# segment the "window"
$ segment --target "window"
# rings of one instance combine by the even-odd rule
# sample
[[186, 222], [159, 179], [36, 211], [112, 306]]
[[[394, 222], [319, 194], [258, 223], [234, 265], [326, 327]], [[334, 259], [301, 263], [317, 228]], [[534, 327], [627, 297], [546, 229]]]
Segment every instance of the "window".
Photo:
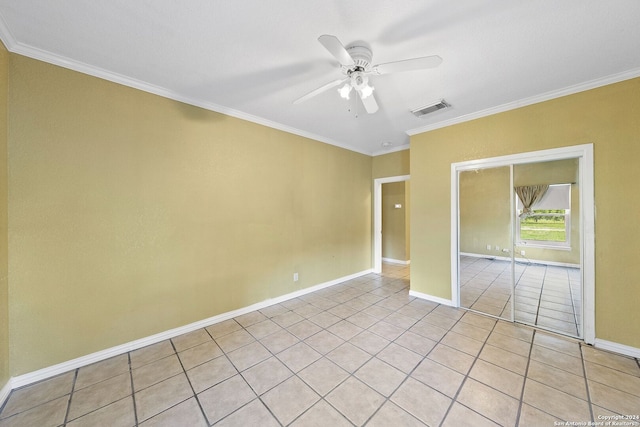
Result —
[[551, 185], [541, 200], [533, 206], [531, 214], [521, 217], [524, 207], [517, 196], [517, 207], [516, 205], [518, 222], [516, 229], [518, 243], [533, 246], [554, 247], [566, 249], [570, 248], [571, 211], [570, 207], [571, 195], [571, 184]]

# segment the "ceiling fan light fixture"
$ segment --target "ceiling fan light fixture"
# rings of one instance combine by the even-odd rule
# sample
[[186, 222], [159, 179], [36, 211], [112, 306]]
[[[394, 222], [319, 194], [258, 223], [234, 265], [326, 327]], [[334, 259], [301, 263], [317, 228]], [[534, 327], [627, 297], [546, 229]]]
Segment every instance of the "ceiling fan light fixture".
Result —
[[368, 85], [369, 84], [366, 84], [362, 87], [361, 92], [361, 96], [363, 99], [368, 97], [371, 96], [374, 90], [374, 88], [373, 87]]
[[352, 87], [347, 83], [345, 83], [345, 85], [338, 89], [338, 91], [340, 95], [343, 99], [349, 100], [351, 98], [349, 97]]

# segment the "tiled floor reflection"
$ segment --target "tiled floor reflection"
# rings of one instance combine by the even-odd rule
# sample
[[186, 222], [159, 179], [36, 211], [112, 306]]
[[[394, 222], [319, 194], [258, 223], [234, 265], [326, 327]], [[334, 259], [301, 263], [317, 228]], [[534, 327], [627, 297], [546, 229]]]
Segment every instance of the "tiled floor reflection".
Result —
[[[515, 319], [520, 322], [538, 326], [575, 337], [580, 337], [582, 317], [580, 270], [576, 268], [561, 267], [521, 263], [516, 262], [515, 267]], [[461, 284], [460, 294], [462, 306], [506, 319], [511, 319], [511, 264], [507, 261], [467, 256], [460, 256]]]
[[408, 295], [409, 268], [385, 265], [383, 275], [372, 274], [91, 365], [12, 392], [0, 414], [0, 426], [355, 426], [552, 426], [559, 421], [586, 422], [599, 420], [598, 415], [638, 414], [640, 398], [640, 368], [638, 360], [604, 352], [568, 339], [472, 313], [413, 298]]

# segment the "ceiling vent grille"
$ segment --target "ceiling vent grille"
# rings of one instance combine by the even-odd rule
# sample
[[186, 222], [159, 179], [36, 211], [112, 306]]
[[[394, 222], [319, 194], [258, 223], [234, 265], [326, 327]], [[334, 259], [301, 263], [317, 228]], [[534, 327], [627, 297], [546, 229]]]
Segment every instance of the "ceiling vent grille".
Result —
[[415, 109], [411, 111], [416, 117], [421, 117], [434, 112], [451, 107], [452, 106], [443, 99], [435, 103], [432, 103], [422, 107]]

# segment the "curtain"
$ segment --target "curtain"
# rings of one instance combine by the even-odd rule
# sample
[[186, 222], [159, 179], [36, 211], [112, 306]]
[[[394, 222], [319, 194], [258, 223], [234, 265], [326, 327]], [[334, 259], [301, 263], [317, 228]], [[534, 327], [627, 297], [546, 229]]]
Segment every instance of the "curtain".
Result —
[[531, 215], [532, 208], [537, 202], [541, 200], [547, 191], [550, 185], [533, 185], [531, 186], [525, 186], [515, 187], [515, 191], [519, 198], [523, 206], [523, 211], [520, 217], [523, 218]]

